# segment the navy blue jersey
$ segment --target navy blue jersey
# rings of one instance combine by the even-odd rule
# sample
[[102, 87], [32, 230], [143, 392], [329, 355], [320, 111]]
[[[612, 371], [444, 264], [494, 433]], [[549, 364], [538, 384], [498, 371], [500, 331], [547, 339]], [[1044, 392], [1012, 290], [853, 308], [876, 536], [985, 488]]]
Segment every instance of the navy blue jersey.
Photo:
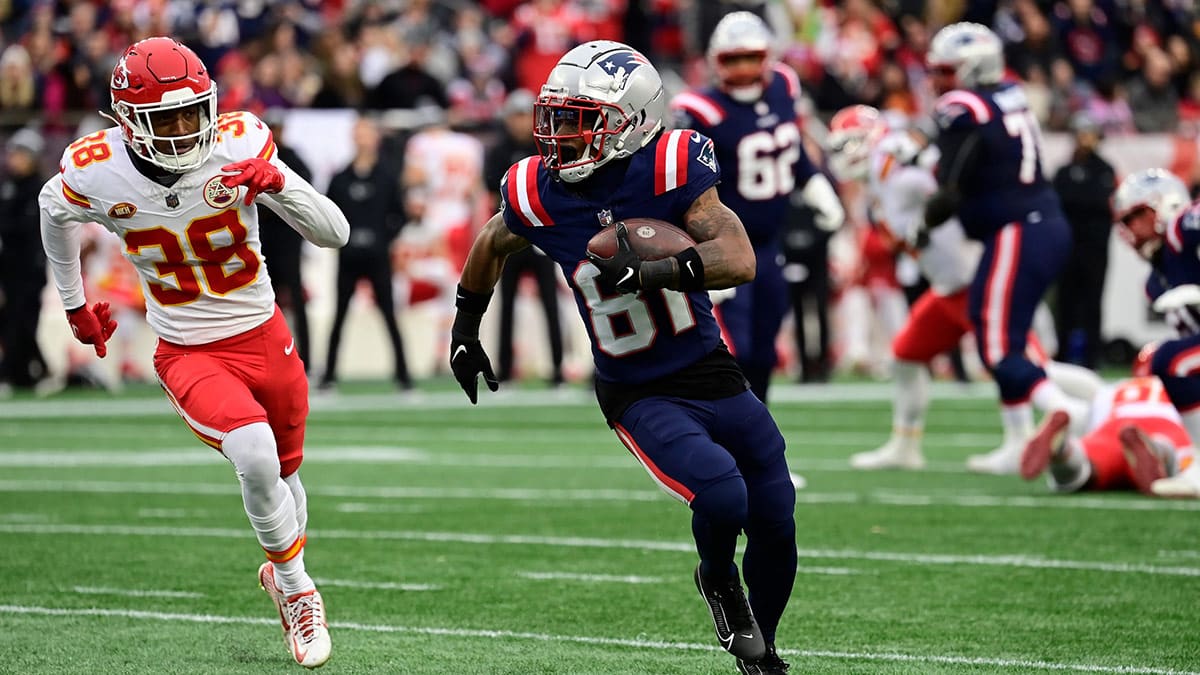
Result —
[[1146, 286], [1147, 292], [1152, 300], [1171, 288], [1191, 284], [1200, 284], [1200, 202], [1185, 210], [1166, 231], [1160, 256], [1155, 260], [1155, 264]]
[[698, 196], [718, 183], [720, 175], [711, 140], [692, 130], [678, 130], [664, 134], [628, 159], [605, 166], [579, 185], [555, 181], [537, 156], [514, 163], [501, 183], [502, 213], [507, 228], [543, 250], [563, 269], [590, 337], [598, 378], [612, 383], [639, 384], [673, 373], [695, 363], [717, 348], [721, 336], [706, 292], [685, 293], [664, 289], [606, 296], [597, 285], [598, 270], [585, 257], [588, 241], [603, 228], [623, 219], [640, 217], [660, 219], [684, 228], [684, 215]]
[[672, 101], [677, 127], [692, 128], [713, 139], [718, 161], [727, 178], [717, 187], [722, 202], [739, 216], [755, 246], [777, 240], [786, 221], [789, 196], [794, 189], [803, 187], [816, 170], [803, 148], [796, 110], [799, 80], [789, 67], [778, 65], [760, 100], [752, 103], [739, 102], [718, 88], [712, 87], [681, 94]]
[[986, 241], [1005, 225], [1015, 222], [1034, 224], [1051, 217], [1062, 217], [1058, 197], [1043, 172], [1041, 161], [1041, 131], [1035, 116], [1029, 109], [1024, 90], [1016, 84], [1005, 83], [994, 87], [951, 91], [940, 97], [935, 106], [935, 114], [940, 130], [938, 145], [942, 153], [938, 169], [939, 182], [952, 182], [960, 189], [962, 199], [957, 213], [969, 237]]

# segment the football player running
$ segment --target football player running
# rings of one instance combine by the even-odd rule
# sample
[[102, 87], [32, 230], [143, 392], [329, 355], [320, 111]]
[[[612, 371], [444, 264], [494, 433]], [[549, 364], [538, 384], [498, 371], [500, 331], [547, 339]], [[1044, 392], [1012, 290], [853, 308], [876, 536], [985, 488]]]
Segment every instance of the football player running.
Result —
[[289, 652], [300, 665], [317, 668], [329, 659], [331, 646], [323, 602], [303, 563], [307, 515], [305, 491], [299, 476], [308, 403], [307, 379], [288, 327], [276, 304], [260, 247], [256, 203], [271, 208], [312, 244], [332, 248], [346, 244], [350, 228], [339, 208], [278, 160], [271, 132], [253, 113], [237, 112], [218, 115], [216, 85], [204, 64], [191, 49], [169, 37], [152, 37], [128, 46], [115, 66], [110, 83], [114, 126], [82, 138], [66, 147], [58, 174], [46, 183], [40, 195], [42, 241], [74, 336], [102, 357], [116, 325], [105, 302], [87, 305], [80, 273], [80, 231], [83, 223], [96, 221], [123, 239], [125, 256], [138, 271], [145, 293], [148, 321], [159, 337], [153, 363], [159, 382], [181, 418], [202, 442], [220, 451], [231, 463], [240, 483], [245, 511], [268, 560], [259, 568], [259, 580], [279, 611]]
[[[1155, 310], [1165, 313], [1170, 324], [1177, 330], [1178, 338], [1161, 342], [1150, 361], [1150, 373], [1159, 378], [1171, 402], [1180, 413], [1183, 425], [1194, 445], [1200, 437], [1200, 361], [1200, 212], [1200, 203], [1193, 204], [1184, 182], [1164, 169], [1154, 168], [1133, 173], [1122, 181], [1113, 197], [1113, 207], [1119, 223], [1118, 231], [1134, 249], [1151, 263], [1151, 272], [1145, 285]], [[1200, 498], [1200, 469], [1193, 463], [1177, 475], [1156, 480], [1150, 488], [1156, 496]]]
[[[832, 118], [829, 138], [831, 167], [839, 180], [865, 183], [872, 218], [899, 253], [913, 254], [930, 286], [914, 303], [905, 324], [892, 343], [896, 377], [892, 435], [882, 447], [851, 456], [851, 465], [860, 469], [919, 469], [926, 465], [921, 442], [929, 401], [928, 363], [936, 356], [954, 347], [972, 328], [968, 312], [968, 292], [980, 255], [978, 243], [969, 240], [958, 219], [951, 219], [918, 241], [926, 202], [938, 187], [933, 173], [917, 162], [924, 148], [907, 129], [890, 129], [878, 110], [861, 104], [843, 109]], [[1033, 432], [1033, 412], [1028, 402], [1002, 406], [1003, 445], [995, 452], [967, 457], [968, 470], [987, 473], [1018, 473], [1018, 459]], [[1083, 367], [1054, 362], [1043, 363], [1050, 377], [1077, 398], [1088, 398], [1103, 383], [1095, 373]], [[997, 455], [1009, 460], [997, 464]]]
[[757, 269], [753, 281], [738, 286], [734, 294], [720, 304], [719, 315], [731, 348], [756, 395], [766, 403], [770, 376], [776, 364], [776, 339], [790, 304], [787, 284], [783, 276], [781, 240], [793, 191], [799, 190], [804, 202], [814, 210], [816, 226], [828, 231], [839, 229], [845, 217], [842, 205], [827, 178], [809, 160], [802, 145], [802, 121], [798, 112], [800, 89], [798, 76], [788, 66], [774, 62], [771, 31], [759, 17], [744, 10], [722, 17], [710, 39], [707, 56], [715, 82], [712, 86], [678, 95], [671, 103], [677, 128], [692, 128], [713, 140], [719, 165], [727, 177], [716, 187], [721, 201], [740, 217], [754, 249]]
[[1160, 379], [1150, 374], [1150, 365], [1158, 345], [1152, 343], [1140, 352], [1134, 366], [1134, 377], [1098, 389], [1090, 401], [1090, 417], [1085, 434], [1079, 439], [1063, 435], [1055, 447], [1047, 447], [1031, 444], [1021, 459], [1021, 475], [1030, 481], [1047, 469], [1047, 482], [1053, 491], [1063, 493], [1110, 490], [1135, 489], [1145, 494], [1153, 494], [1153, 484], [1157, 481], [1185, 470], [1192, 464], [1195, 450], [1178, 412], [1172, 404]]
[[[691, 130], [664, 131], [665, 95], [659, 73], [642, 54], [616, 41], [592, 41], [568, 51], [551, 72], [535, 103], [535, 134], [540, 154], [513, 164], [501, 185], [502, 207], [476, 238], [461, 276], [450, 356], [451, 369], [473, 404], [477, 400], [477, 375], [495, 392], [498, 384], [478, 337], [479, 326], [507, 255], [535, 244], [560, 265], [572, 289], [592, 345], [597, 399], [611, 429], [663, 490], [692, 508], [692, 531], [701, 560], [693, 576], [723, 647], [735, 656], [741, 673], [786, 673], [788, 668], [775, 651], [776, 629], [790, 595], [796, 570], [794, 493], [784, 454], [784, 439], [765, 405], [750, 391], [742, 371], [721, 340], [706, 289], [728, 288], [754, 278], [755, 255], [741, 222], [716, 194], [720, 173], [711, 139]], [[630, 250], [624, 218], [654, 218], [682, 225], [698, 244], [662, 261], [643, 262]], [[616, 222], [619, 251], [607, 260], [588, 254], [587, 243], [598, 231]], [[747, 601], [734, 559], [739, 532], [748, 534], [742, 567], [750, 595]]]
[[[957, 216], [968, 238], [983, 242], [983, 252], [968, 291], [968, 311], [981, 359], [997, 383], [1006, 415], [1029, 403], [1046, 413], [1042, 426], [1028, 443], [1058, 445], [1053, 441], [1073, 420], [1078, 427], [1084, 425], [1087, 409], [1046, 376], [1046, 370], [1026, 356], [1027, 338], [1038, 303], [1065, 263], [1072, 242], [1070, 229], [1055, 193], [1041, 167], [1041, 132], [1021, 86], [1003, 81], [1004, 63], [1001, 40], [986, 27], [971, 22], [947, 25], [935, 35], [926, 58], [933, 87], [940, 96], [935, 105], [940, 157], [936, 173], [938, 188], [925, 205], [924, 226], [934, 232]], [[1023, 449], [1006, 444], [975, 462], [1004, 474], [1018, 463]]]

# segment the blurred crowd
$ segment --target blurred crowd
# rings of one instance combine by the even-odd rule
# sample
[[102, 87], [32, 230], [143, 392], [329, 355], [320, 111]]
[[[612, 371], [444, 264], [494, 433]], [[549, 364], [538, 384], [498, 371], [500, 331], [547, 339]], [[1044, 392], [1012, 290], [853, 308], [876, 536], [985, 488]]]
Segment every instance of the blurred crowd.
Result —
[[[1096, 136], [1167, 132], [1191, 139], [1200, 129], [1200, 18], [1191, 0], [345, 0], [10, 0], [0, 3], [0, 132], [16, 153], [37, 144], [43, 173], [52, 169], [60, 150], [109, 104], [109, 76], [123, 48], [144, 37], [170, 34], [192, 47], [216, 76], [220, 111], [249, 110], [277, 125], [290, 109], [354, 110], [371, 124], [354, 128], [354, 160], [339, 188], [351, 199], [354, 181], [368, 174], [401, 186], [393, 203], [359, 209], [379, 216], [376, 223], [356, 223], [361, 252], [386, 250], [393, 284], [384, 284], [379, 273], [338, 276], [336, 320], [321, 383], [335, 384], [338, 343], [349, 297], [367, 284], [380, 309], [434, 300], [448, 310], [434, 321], [438, 331], [449, 330], [448, 298], [473, 231], [494, 205], [498, 177], [513, 159], [533, 152], [531, 100], [557, 59], [576, 43], [604, 38], [626, 42], [650, 56], [673, 94], [708, 81], [704, 51], [714, 25], [728, 12], [746, 9], [765, 17], [778, 38], [778, 57], [799, 73], [812, 112], [810, 133], [819, 140], [822, 121], [847, 104], [867, 103], [910, 123], [927, 117], [933, 98], [925, 80], [924, 57], [931, 36], [946, 23], [965, 19], [990, 26], [1004, 41], [1010, 76], [1023, 81], [1044, 130], [1077, 132], [1080, 118]], [[833, 266], [834, 284], [817, 286], [820, 304], [842, 287], [867, 284], [871, 241], [868, 235], [851, 244], [854, 271], [838, 273], [838, 258], [812, 257], [803, 246], [825, 247], [828, 242], [799, 243], [792, 256], [805, 269]], [[536, 258], [521, 262], [539, 284], [537, 296], [546, 312], [552, 358], [547, 379], [558, 384], [565, 378], [553, 268]], [[834, 353], [873, 354], [861, 337], [829, 348], [828, 318], [821, 315], [819, 357], [804, 357], [803, 319], [796, 321], [806, 379], [826, 378]], [[95, 284], [129, 289], [126, 305], [137, 315], [136, 279], [120, 277], [119, 246], [107, 254], [102, 230], [96, 233]], [[515, 377], [512, 312], [518, 272], [505, 283], [501, 359], [502, 377]], [[387, 320], [398, 386], [411, 387], [398, 326]], [[306, 290], [277, 288], [284, 308], [302, 311]], [[898, 293], [895, 266], [882, 260], [885, 286]], [[131, 361], [121, 371], [131, 379], [145, 377]], [[0, 249], [14, 255], [15, 236], [5, 236]], [[434, 113], [397, 118], [405, 110]], [[306, 328], [300, 338], [309, 364]], [[793, 291], [803, 292], [806, 270]], [[802, 227], [790, 239], [805, 240]]]

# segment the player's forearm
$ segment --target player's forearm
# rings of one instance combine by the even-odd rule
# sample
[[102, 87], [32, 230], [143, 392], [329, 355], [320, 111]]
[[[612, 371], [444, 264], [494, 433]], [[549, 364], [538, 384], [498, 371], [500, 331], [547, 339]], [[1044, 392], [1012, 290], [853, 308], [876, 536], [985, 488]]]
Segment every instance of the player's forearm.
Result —
[[279, 208], [271, 208], [310, 243], [326, 248], [339, 248], [348, 242], [350, 225], [341, 210], [332, 200], [316, 191], [310, 184], [288, 167], [283, 170], [285, 177], [284, 188], [280, 193], [263, 195]]
[[507, 256], [528, 247], [529, 241], [514, 234], [504, 225], [502, 216], [496, 213], [485, 225], [475, 240], [469, 253], [460, 278], [460, 285], [472, 293], [490, 293], [498, 282]]
[[733, 287], [753, 280], [756, 270], [756, 260], [752, 245], [738, 216], [717, 198], [715, 187], [701, 195], [689, 209], [685, 217], [688, 231], [698, 243], [695, 248], [703, 264], [704, 289], [720, 289]]
[[43, 210], [41, 221], [41, 233], [43, 245], [56, 287], [65, 309], [73, 309], [86, 305], [86, 300], [81, 272], [80, 258], [81, 240], [81, 224], [76, 222], [57, 223], [48, 218]]

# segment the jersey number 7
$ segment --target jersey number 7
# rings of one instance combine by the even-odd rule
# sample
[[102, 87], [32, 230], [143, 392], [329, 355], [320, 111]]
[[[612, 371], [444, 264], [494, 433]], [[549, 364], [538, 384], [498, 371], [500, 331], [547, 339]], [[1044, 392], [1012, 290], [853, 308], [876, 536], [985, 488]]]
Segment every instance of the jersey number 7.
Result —
[[1041, 162], [1041, 135], [1040, 128], [1032, 112], [1026, 110], [1004, 114], [1003, 121], [1005, 129], [1009, 136], [1020, 139], [1021, 147], [1021, 160], [1019, 170], [1019, 179], [1022, 184], [1030, 184], [1034, 182]]

